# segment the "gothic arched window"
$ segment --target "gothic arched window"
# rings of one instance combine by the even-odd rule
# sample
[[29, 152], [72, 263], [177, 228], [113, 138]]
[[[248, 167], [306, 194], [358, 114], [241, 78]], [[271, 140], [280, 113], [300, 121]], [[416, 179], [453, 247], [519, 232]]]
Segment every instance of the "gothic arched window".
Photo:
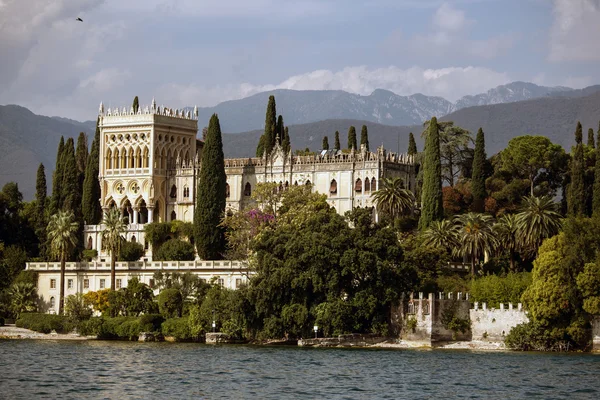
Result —
[[172, 198], [176, 198], [177, 196], [177, 190], [176, 185], [172, 185], [170, 193], [170, 197]]
[[355, 192], [359, 192], [358, 193], [362, 192], [362, 180], [359, 178], [358, 178], [355, 183]]
[[337, 181], [334, 179], [333, 179], [330, 184], [330, 189], [329, 191], [330, 195], [336, 195], [337, 193]]
[[364, 189], [365, 193], [369, 192], [371, 191], [371, 187], [369, 178], [366, 178], [365, 181], [365, 187]]
[[225, 192], [226, 198], [230, 198], [230, 187], [228, 183], [226, 183]]
[[372, 191], [376, 191], [377, 185], [376, 187], [377, 183], [377, 182], [375, 178], [373, 177], [371, 180], [371, 189]]
[[171, 221], [177, 220], [176, 219], [176, 212], [173, 210], [171, 213]]
[[251, 196], [252, 191], [251, 184], [248, 182], [247, 182], [244, 189], [244, 196]]
[[189, 187], [185, 186], [183, 192], [184, 199], [185, 198], [189, 198], [190, 193], [189, 192]]

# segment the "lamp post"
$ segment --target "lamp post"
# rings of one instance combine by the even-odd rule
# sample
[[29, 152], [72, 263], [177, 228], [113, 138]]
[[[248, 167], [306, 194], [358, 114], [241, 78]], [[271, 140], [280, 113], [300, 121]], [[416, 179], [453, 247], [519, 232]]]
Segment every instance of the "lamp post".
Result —
[[215, 311], [213, 308], [212, 312], [213, 316], [213, 320], [212, 324], [213, 332], [214, 334], [216, 327], [215, 315]]
[[318, 328], [319, 327], [315, 325], [313, 328], [314, 330], [315, 335], [315, 339], [317, 338]]

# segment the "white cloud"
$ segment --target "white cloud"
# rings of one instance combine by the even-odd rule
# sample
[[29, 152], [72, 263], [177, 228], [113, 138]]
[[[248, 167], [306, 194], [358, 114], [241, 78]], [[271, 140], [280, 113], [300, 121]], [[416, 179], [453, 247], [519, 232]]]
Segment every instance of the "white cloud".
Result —
[[443, 31], [447, 31], [454, 32], [462, 30], [470, 23], [466, 17], [464, 11], [455, 8], [447, 3], [443, 3], [436, 11], [433, 17], [433, 25]]
[[554, 0], [553, 14], [554, 20], [550, 32], [550, 46], [549, 60], [554, 61], [600, 61], [600, 0]]

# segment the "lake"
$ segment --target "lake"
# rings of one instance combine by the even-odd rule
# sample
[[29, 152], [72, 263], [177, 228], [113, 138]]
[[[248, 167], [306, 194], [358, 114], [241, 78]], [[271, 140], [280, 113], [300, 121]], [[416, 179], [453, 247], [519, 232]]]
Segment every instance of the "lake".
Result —
[[72, 342], [68, 341], [0, 340], [0, 399], [55, 399], [122, 398], [145, 399], [189, 398], [210, 399], [220, 398], [277, 399], [373, 399], [483, 398], [490, 399], [527, 398], [600, 399], [600, 356], [585, 354], [553, 354], [435, 350], [313, 349], [291, 347], [217, 346], [190, 344], [114, 342], [100, 341]]

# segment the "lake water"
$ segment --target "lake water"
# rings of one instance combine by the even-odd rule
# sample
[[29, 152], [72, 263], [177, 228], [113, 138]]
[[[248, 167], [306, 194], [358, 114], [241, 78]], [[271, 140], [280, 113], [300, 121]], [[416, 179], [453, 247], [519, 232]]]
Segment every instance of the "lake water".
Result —
[[206, 399], [224, 398], [275, 399], [373, 399], [483, 398], [487, 399], [542, 398], [600, 399], [600, 356], [580, 354], [551, 354], [425, 350], [319, 349], [240, 346], [216, 346], [192, 344], [110, 342], [102, 341], [71, 342], [67, 341], [0, 340], [0, 399], [50, 399], [123, 398], [146, 399], [195, 398]]

